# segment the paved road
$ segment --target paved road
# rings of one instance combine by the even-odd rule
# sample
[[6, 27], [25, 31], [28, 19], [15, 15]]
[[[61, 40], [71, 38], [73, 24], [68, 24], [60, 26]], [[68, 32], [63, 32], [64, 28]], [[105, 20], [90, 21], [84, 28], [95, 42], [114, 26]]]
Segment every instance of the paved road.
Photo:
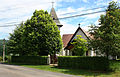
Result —
[[19, 66], [12, 65], [0, 64], [0, 77], [78, 77], [80, 76], [67, 75], [65, 74], [52, 72], [40, 70], [36, 69], [30, 68]]

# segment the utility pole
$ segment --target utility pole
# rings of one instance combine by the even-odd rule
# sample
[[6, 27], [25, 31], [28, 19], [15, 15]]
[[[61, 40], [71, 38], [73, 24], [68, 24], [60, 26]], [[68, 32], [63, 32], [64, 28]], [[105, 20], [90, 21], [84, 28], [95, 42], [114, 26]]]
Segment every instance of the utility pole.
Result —
[[3, 62], [5, 62], [5, 39], [3, 39]]

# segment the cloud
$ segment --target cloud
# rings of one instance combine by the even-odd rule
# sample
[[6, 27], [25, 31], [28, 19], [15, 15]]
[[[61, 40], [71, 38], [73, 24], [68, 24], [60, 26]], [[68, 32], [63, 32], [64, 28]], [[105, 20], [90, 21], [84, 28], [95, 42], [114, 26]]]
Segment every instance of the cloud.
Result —
[[75, 2], [77, 0], [58, 0], [56, 1], [63, 2]]
[[79, 8], [75, 9], [77, 8], [67, 7], [69, 8], [63, 8], [58, 10], [57, 13], [57, 14], [60, 18], [70, 16], [75, 15], [77, 12], [77, 14], [81, 14], [82, 12], [82, 10], [86, 9], [83, 7]]
[[87, 31], [91, 28], [88, 26], [83, 26], [81, 28], [85, 31]]
[[75, 30], [76, 31], [78, 27], [74, 26], [76, 25], [69, 24], [63, 21], [61, 21], [61, 25], [62, 23], [63, 25], [60, 30], [61, 32], [61, 36], [64, 34], [74, 34]]
[[[21, 17], [27, 16], [31, 16], [33, 12], [37, 9], [39, 10], [42, 9], [46, 10], [50, 8], [49, 7], [52, 5], [49, 3], [48, 4], [48, 0], [44, 0], [44, 4], [43, 1], [37, 0], [33, 1], [35, 0], [31, 0], [27, 1], [29, 0], [23, 0], [25, 1], [21, 0], [20, 1], [14, 0], [2, 0], [2, 4], [0, 6], [0, 10], [1, 8], [0, 13], [0, 18], [13, 19], [18, 18], [19, 19]], [[45, 4], [46, 2], [46, 6]]]
[[119, 0], [112, 0], [116, 2]]
[[[18, 24], [19, 23], [23, 21], [25, 21], [32, 16], [32, 14], [36, 9], [39, 10], [41, 9], [46, 10], [50, 9], [51, 5], [51, 2], [49, 2], [53, 0], [0, 0], [0, 4], [1, 2], [0, 7], [0, 26], [9, 25], [13, 25], [17, 23]], [[15, 28], [15, 26], [10, 26], [12, 27], [0, 27], [0, 31], [1, 37], [6, 38], [4, 37], [9, 37], [9, 33], [12, 33]], [[10, 22], [16, 22], [16, 23], [12, 23]], [[7, 23], [11, 23], [11, 24], [5, 24]]]
[[[64, 28], [64, 25], [62, 29], [61, 27], [61, 31], [63, 28], [63, 32], [61, 33], [67, 33], [68, 31], [68, 33], [72, 32], [73, 34], [73, 31], [75, 31], [76, 27], [75, 25], [77, 25], [79, 22], [81, 24], [81, 28], [82, 26], [84, 30], [88, 31], [89, 27], [86, 27], [92, 25], [90, 24], [95, 24], [97, 23], [93, 21], [95, 21], [95, 19], [99, 19], [99, 18], [101, 14], [105, 14], [105, 12], [101, 12], [99, 13], [91, 14], [83, 16], [77, 17], [67, 19], [59, 20], [62, 22], [66, 25]], [[77, 15], [90, 13], [100, 11], [104, 9], [101, 8], [93, 10], [83, 11], [81, 11], [87, 8], [81, 7], [83, 8], [79, 8], [75, 9], [77, 8], [68, 7], [68, 8], [59, 9], [57, 12], [59, 18], [64, 18], [64, 17]], [[74, 30], [72, 30], [71, 25], [74, 29]], [[75, 24], [69, 24], [71, 23], [71, 22]], [[74, 13], [71, 13], [72, 12]]]
[[81, 0], [86, 3], [89, 1], [85, 0]]
[[[102, 9], [91, 10], [87, 11], [82, 11], [86, 9], [92, 8], [89, 4], [89, 6], [87, 5], [83, 6], [75, 6], [80, 4], [75, 2], [79, 1], [77, 0], [0, 0], [0, 26], [2, 26], [6, 25], [6, 23], [16, 24], [21, 22], [24, 21], [25, 21], [29, 18], [31, 18], [32, 14], [36, 9], [38, 10], [42, 9], [44, 10], [48, 10], [48, 11], [50, 10], [52, 6], [51, 2], [53, 1], [55, 2], [54, 7], [58, 6], [62, 6], [59, 8], [60, 7], [55, 8], [60, 10], [57, 10], [57, 14], [59, 18], [65, 17], [66, 16], [70, 16], [79, 14], [83, 14], [92, 12], [102, 10]], [[78, 24], [79, 21], [83, 26], [88, 26], [86, 25], [92, 24], [88, 21], [93, 21], [93, 19], [99, 18], [100, 14], [104, 14], [102, 13], [96, 13], [98, 14], [94, 14], [78, 17], [62, 20], [59, 21], [63, 24], [63, 27], [61, 29], [61, 34], [70, 33], [74, 33], [76, 31], [77, 27], [74, 25]], [[0, 27], [0, 33], [4, 33], [6, 34], [2, 37], [4, 38], [5, 36], [8, 37], [8, 34], [6, 33], [11, 33], [15, 29], [14, 25], [13, 27]], [[91, 5], [95, 7], [99, 6], [102, 6], [106, 4], [105, 1], [101, 0], [94, 1], [94, 3], [96, 3]], [[74, 3], [76, 3], [76, 5], [72, 6], [62, 5], [65, 3], [63, 2], [68, 2], [69, 4], [70, 5]], [[81, 1], [83, 5], [84, 5], [84, 3], [88, 2], [88, 0], [85, 0]], [[87, 30], [89, 28], [85, 27], [83, 27]], [[65, 14], [63, 13], [71, 13], [72, 14]], [[17, 22], [15, 23], [10, 23], [12, 22]], [[73, 13], [70, 12], [75, 12]], [[64, 14], [64, 15], [60, 15], [63, 14]]]

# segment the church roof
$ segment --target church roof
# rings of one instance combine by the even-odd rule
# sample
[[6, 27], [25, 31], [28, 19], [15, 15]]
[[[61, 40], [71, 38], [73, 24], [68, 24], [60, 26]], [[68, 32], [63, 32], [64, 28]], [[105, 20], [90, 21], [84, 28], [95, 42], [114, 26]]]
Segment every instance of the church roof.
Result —
[[90, 34], [79, 27], [78, 28], [74, 34], [63, 34], [62, 38], [63, 42], [63, 47], [65, 48], [69, 46], [71, 44], [69, 43], [73, 41], [72, 40], [76, 35], [79, 30], [81, 30], [86, 37], [88, 39], [93, 38]]
[[79, 30], [81, 30], [83, 33], [87, 38], [88, 39], [89, 39], [87, 34], [89, 34], [87, 32], [83, 31], [83, 28], [82, 30], [79, 26], [78, 28], [74, 34], [73, 35], [70, 41], [69, 42], [73, 41], [72, 40], [76, 35]]
[[62, 27], [63, 26], [60, 22], [58, 18], [54, 8], [52, 8], [50, 13], [51, 15], [51, 16], [56, 24], [58, 26]]
[[74, 34], [64, 34], [62, 37], [63, 43], [63, 47], [66, 47], [73, 35]]

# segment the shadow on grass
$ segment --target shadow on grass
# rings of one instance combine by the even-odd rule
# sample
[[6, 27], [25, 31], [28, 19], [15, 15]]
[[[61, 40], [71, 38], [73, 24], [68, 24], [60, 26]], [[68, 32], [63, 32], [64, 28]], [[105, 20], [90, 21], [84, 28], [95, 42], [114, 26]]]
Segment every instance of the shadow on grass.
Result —
[[120, 62], [113, 62], [112, 64], [111, 62], [112, 69], [113, 69], [115, 70], [103, 71], [94, 71], [82, 69], [78, 69], [66, 68], [62, 68], [57, 66], [45, 65], [39, 65], [31, 64], [33, 65], [29, 64], [27, 64], [23, 63], [25, 64], [21, 63], [8, 63], [11, 65], [19, 66], [23, 66], [37, 69], [49, 71], [55, 72], [59, 72], [67, 74], [76, 75], [82, 75], [86, 77], [86, 76], [90, 77], [89, 76], [95, 77], [99, 76], [98, 77], [100, 76], [101, 77], [101, 75], [106, 75], [104, 77], [108, 76], [106, 77], [108, 77], [112, 75], [112, 73], [113, 75], [117, 67], [117, 70], [119, 68], [120, 69], [119, 65], [120, 67]]
[[82, 69], [77, 69], [67, 68], [63, 68], [55, 66], [54, 66], [50, 68], [63, 69], [63, 71], [61, 71], [62, 73], [75, 75], [79, 75], [90, 76], [94, 76], [94, 77], [102, 75], [111, 75], [114, 71], [109, 70], [111, 71], [94, 71]]

